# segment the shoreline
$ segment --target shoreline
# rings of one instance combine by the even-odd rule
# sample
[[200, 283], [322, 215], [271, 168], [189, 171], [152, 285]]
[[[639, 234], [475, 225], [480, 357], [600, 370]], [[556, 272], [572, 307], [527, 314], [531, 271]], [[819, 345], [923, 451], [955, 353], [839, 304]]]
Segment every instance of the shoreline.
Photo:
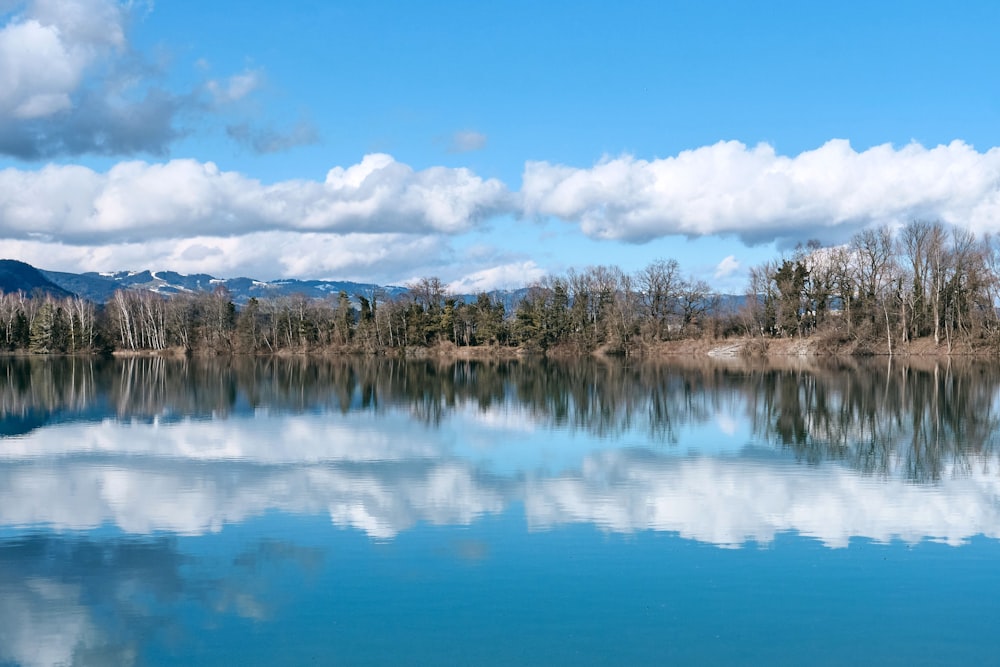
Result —
[[871, 343], [855, 341], [834, 342], [819, 338], [766, 338], [733, 337], [729, 338], [692, 338], [637, 344], [624, 351], [605, 347], [586, 350], [567, 345], [554, 347], [547, 350], [493, 345], [487, 346], [459, 346], [449, 342], [438, 343], [429, 347], [393, 348], [375, 351], [350, 347], [301, 350], [281, 350], [274, 352], [243, 352], [204, 350], [186, 350], [176, 347], [159, 350], [142, 349], [138, 350], [119, 349], [106, 353], [96, 352], [54, 353], [35, 354], [24, 350], [2, 351], [0, 356], [28, 358], [55, 357], [168, 358], [170, 359], [231, 357], [296, 358], [377, 357], [466, 361], [472, 360], [489, 361], [528, 359], [547, 359], [567, 361], [589, 357], [609, 359], [621, 358], [636, 361], [658, 361], [681, 358], [726, 360], [821, 359], [905, 358], [990, 360], [1000, 357], [1000, 346], [972, 346], [966, 343], [953, 344], [950, 349], [944, 341], [936, 345], [931, 338], [923, 338], [894, 345], [890, 355], [886, 341]]
[[807, 338], [779, 338], [771, 339], [743, 337], [727, 339], [699, 339], [666, 341], [647, 347], [640, 356], [645, 358], [687, 356], [707, 357], [718, 359], [762, 359], [795, 357], [812, 359], [863, 358], [956, 358], [991, 359], [1000, 356], [1000, 348], [984, 346], [976, 347], [965, 343], [953, 344], [950, 350], [946, 342], [935, 344], [932, 338], [923, 338], [893, 345], [891, 355], [885, 340], [873, 344], [855, 341], [832, 343], [829, 339]]

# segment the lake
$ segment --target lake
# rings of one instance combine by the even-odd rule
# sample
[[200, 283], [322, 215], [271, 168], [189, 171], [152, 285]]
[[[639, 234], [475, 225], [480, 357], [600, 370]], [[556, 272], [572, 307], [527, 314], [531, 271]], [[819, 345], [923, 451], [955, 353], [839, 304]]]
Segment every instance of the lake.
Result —
[[986, 664], [1000, 661], [996, 624], [1000, 585], [1000, 365], [924, 360], [750, 362], [738, 360], [635, 364], [589, 360], [444, 363], [394, 360], [208, 359], [0, 359], [0, 665], [342, 665]]

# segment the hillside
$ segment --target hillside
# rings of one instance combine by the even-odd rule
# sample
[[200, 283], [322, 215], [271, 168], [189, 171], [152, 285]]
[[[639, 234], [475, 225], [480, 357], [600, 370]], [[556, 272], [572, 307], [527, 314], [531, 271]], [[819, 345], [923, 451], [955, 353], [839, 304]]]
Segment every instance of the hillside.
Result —
[[235, 303], [243, 306], [252, 298], [269, 298], [301, 294], [312, 299], [321, 299], [338, 295], [341, 290], [353, 298], [357, 294], [366, 295], [376, 291], [381, 293], [383, 298], [390, 298], [406, 292], [405, 287], [379, 285], [346, 281], [334, 281], [285, 279], [273, 281], [262, 281], [244, 277], [225, 279], [217, 278], [208, 274], [182, 274], [171, 271], [156, 271], [144, 270], [103, 273], [90, 272], [79, 274], [51, 271], [40, 271], [48, 280], [66, 290], [102, 304], [110, 299], [116, 290], [124, 288], [144, 289], [165, 295], [170, 295], [188, 292], [211, 291], [220, 288], [227, 290]]
[[39, 291], [60, 298], [74, 295], [74, 292], [63, 287], [48, 278], [39, 270], [27, 263], [10, 259], [0, 259], [0, 292], [7, 293], [15, 293], [19, 291], [29, 295], [33, 294]]

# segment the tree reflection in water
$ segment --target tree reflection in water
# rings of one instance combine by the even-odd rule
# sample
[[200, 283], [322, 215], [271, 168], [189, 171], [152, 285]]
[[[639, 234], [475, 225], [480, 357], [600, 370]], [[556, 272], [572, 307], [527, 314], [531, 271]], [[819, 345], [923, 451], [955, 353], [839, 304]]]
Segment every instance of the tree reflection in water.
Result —
[[969, 361], [900, 360], [797, 361], [785, 364], [710, 360], [631, 364], [589, 358], [566, 363], [542, 360], [445, 362], [362, 358], [323, 359], [228, 357], [201, 359], [132, 358], [108, 360], [83, 358], [13, 358], [0, 359], [0, 435], [16, 435], [55, 421], [121, 419], [219, 418], [260, 409], [283, 412], [335, 411], [341, 413], [405, 408], [418, 421], [433, 426], [470, 404], [481, 411], [516, 408], [541, 425], [582, 430], [599, 437], [612, 437], [634, 429], [645, 429], [655, 443], [677, 444], [682, 425], [708, 422], [720, 414], [745, 414], [757, 439], [791, 451], [804, 463], [839, 460], [866, 474], [885, 475], [902, 469], [908, 479], [922, 483], [971, 468], [994, 452], [998, 421], [996, 404], [1000, 382], [1000, 366]]
[[969, 470], [976, 460], [994, 452], [998, 425], [996, 400], [1000, 386], [1000, 367], [970, 362], [902, 361], [874, 361], [805, 370], [759, 369], [748, 373], [747, 406], [757, 436], [793, 451], [800, 459], [813, 463], [831, 459], [846, 461], [861, 472], [880, 475], [902, 468], [907, 478], [918, 482], [938, 480], [945, 470]]

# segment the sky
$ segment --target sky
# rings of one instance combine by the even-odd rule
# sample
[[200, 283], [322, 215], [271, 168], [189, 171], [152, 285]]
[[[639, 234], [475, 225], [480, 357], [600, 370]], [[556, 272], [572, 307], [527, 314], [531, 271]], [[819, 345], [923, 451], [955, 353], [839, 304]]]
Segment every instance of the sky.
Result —
[[684, 273], [730, 293], [744, 290], [747, 270], [811, 239], [838, 245], [862, 228], [931, 218], [985, 233], [1000, 232], [1000, 42], [1000, 3], [988, 2], [667, 2], [351, 2], [292, 0], [282, 3], [169, 0], [0, 0], [0, 256], [62, 271], [171, 270], [227, 277], [333, 279], [401, 285], [431, 275], [460, 292], [524, 286], [546, 275], [610, 264], [632, 273], [659, 259], [677, 259]]

